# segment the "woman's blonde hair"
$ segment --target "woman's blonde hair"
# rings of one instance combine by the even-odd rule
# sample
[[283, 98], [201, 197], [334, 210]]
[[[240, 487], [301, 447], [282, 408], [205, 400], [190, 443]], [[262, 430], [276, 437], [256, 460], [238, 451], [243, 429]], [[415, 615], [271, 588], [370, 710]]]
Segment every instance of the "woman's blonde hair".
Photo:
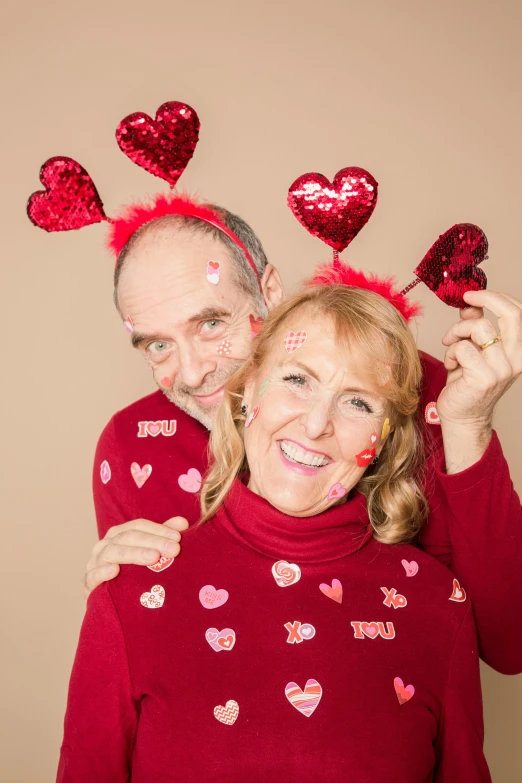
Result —
[[415, 482], [421, 462], [422, 439], [415, 421], [422, 373], [418, 352], [412, 335], [402, 315], [384, 298], [368, 290], [340, 285], [313, 286], [287, 299], [266, 317], [261, 334], [254, 340], [252, 356], [229, 380], [224, 398], [218, 410], [210, 440], [211, 465], [201, 492], [202, 523], [211, 518], [224, 501], [236, 476], [248, 469], [243, 439], [245, 415], [241, 412], [242, 398], [246, 383], [256, 377], [274, 346], [282, 339], [290, 318], [297, 314], [333, 323], [336, 339], [351, 350], [368, 370], [376, 390], [388, 403], [391, 431], [384, 443], [377, 465], [370, 467], [355, 488], [366, 496], [369, 517], [376, 539], [385, 543], [396, 543], [410, 540], [416, 535], [427, 512], [426, 502]]

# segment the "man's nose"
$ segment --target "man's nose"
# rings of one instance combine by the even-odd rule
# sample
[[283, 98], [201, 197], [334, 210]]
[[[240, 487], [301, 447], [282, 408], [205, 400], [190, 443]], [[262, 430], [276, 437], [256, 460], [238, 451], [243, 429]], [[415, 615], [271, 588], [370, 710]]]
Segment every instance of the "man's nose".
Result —
[[194, 346], [190, 345], [179, 347], [179, 363], [178, 376], [184, 385], [190, 388], [196, 389], [202, 385], [206, 376], [214, 372], [217, 367], [217, 359], [203, 352], [199, 352]]

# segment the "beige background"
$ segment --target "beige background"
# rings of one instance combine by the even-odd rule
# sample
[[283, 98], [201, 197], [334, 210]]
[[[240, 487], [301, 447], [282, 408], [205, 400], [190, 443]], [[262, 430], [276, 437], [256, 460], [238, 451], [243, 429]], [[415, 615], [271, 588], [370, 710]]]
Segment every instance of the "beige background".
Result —
[[[491, 288], [522, 295], [520, 252], [521, 111], [521, 5], [515, 0], [444, 0], [437, 2], [298, 0], [251, 2], [247, 0], [126, 2], [54, 0], [3, 5], [2, 40], [2, 283], [3, 340], [2, 425], [2, 650], [1, 780], [7, 783], [52, 781], [55, 772], [68, 677], [84, 607], [82, 580], [84, 565], [96, 537], [90, 489], [91, 460], [97, 436], [112, 413], [152, 389], [150, 374], [131, 350], [111, 303], [111, 262], [103, 247], [104, 229], [99, 225], [76, 233], [47, 235], [31, 226], [23, 213], [28, 195], [39, 187], [38, 170], [45, 158], [61, 153], [77, 158], [94, 177], [109, 215], [123, 202], [164, 187], [125, 158], [114, 141], [115, 125], [127, 114], [140, 109], [152, 114], [166, 100], [184, 100], [196, 108], [202, 122], [201, 142], [181, 184], [238, 212], [254, 225], [289, 288], [330, 253], [302, 229], [286, 207], [286, 189], [300, 173], [317, 170], [330, 177], [347, 164], [367, 167], [380, 182], [380, 201], [372, 220], [345, 255], [353, 264], [380, 272], [394, 271], [405, 285], [415, 265], [439, 233], [458, 221], [473, 221], [484, 227], [492, 246], [486, 268]], [[513, 783], [522, 779], [522, 677], [506, 678], [483, 667], [488, 756], [495, 781]], [[516, 486], [522, 490], [520, 382], [500, 404], [496, 421]], [[417, 290], [426, 310], [418, 325], [419, 346], [442, 357], [441, 336], [456, 314], [426, 290]]]

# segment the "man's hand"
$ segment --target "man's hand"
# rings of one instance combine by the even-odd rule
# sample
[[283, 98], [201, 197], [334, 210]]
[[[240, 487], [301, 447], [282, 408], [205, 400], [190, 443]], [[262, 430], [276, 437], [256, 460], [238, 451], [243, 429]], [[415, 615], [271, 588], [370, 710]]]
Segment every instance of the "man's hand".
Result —
[[[469, 310], [461, 311], [461, 320], [452, 326], [441, 342], [447, 346], [444, 363], [448, 371], [447, 383], [437, 402], [437, 410], [441, 423], [446, 459], [446, 468], [448, 473], [460, 472], [479, 460], [488, 446], [491, 437], [493, 412], [496, 404], [522, 372], [522, 303], [509, 295], [486, 291], [471, 291], [464, 295], [465, 301], [473, 307]], [[487, 307], [498, 319], [498, 329], [477, 309]], [[481, 351], [481, 346], [498, 336], [503, 338]]]
[[86, 597], [96, 587], [102, 583], [116, 577], [120, 569], [120, 564], [153, 565], [162, 557], [176, 557], [180, 551], [181, 532], [188, 528], [188, 521], [182, 517], [173, 517], [161, 525], [144, 519], [138, 519], [110, 528], [105, 537], [96, 543], [86, 569], [85, 584]]

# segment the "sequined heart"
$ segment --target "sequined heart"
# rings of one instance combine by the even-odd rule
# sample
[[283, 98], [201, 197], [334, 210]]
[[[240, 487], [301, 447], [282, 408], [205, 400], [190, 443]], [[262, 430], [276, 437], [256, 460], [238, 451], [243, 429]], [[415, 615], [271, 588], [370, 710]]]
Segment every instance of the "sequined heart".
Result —
[[191, 159], [198, 141], [200, 125], [199, 119], [194, 109], [183, 103], [175, 101], [162, 104], [158, 109], [154, 120], [148, 115], [142, 112], [137, 112], [127, 116], [119, 124], [116, 131], [117, 142], [121, 149], [132, 161], [152, 174], [165, 180], [174, 186]]
[[323, 175], [316, 173], [303, 174], [295, 180], [288, 191], [288, 205], [297, 219], [310, 233], [338, 251], [344, 250], [366, 224], [374, 211], [377, 202], [378, 184], [371, 174], [365, 170], [357, 167], [349, 167], [338, 171], [332, 183]]
[[85, 226], [106, 220], [102, 202], [92, 179], [83, 167], [73, 159], [59, 156], [51, 158], [44, 163], [40, 172], [40, 180], [47, 190], [34, 192], [28, 200], [27, 213], [31, 221], [37, 226], [49, 232], [79, 229]]
[[488, 242], [484, 233], [479, 227], [472, 224], [463, 223], [455, 225], [439, 237], [414, 271], [415, 276], [426, 284], [442, 301], [451, 306], [458, 308], [467, 307], [462, 295], [468, 290], [484, 290], [487, 286], [486, 274], [477, 266], [487, 257]]
[[318, 706], [322, 696], [322, 686], [314, 679], [308, 679], [303, 691], [295, 682], [288, 683], [285, 688], [285, 694], [290, 704], [306, 717], [310, 717]]

